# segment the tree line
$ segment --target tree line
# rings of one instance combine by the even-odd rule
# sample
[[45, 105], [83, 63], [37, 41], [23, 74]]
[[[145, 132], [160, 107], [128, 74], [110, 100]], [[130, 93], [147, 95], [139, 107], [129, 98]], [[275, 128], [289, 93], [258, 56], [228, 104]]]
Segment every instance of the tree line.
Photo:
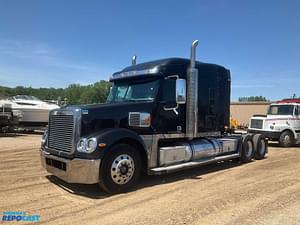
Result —
[[[261, 96], [250, 96], [248, 97], [239, 97], [238, 101], [241, 102], [255, 102], [260, 101], [269, 102], [271, 101], [266, 98], [267, 97]], [[289, 98], [286, 99], [300, 99], [300, 97], [296, 97], [298, 96], [295, 94], [294, 94]]]
[[260, 96], [250, 96], [248, 97], [239, 97], [238, 101], [241, 102], [246, 102], [261, 101], [270, 101], [265, 98], [266, 97]]
[[[20, 86], [13, 88], [5, 87], [0, 85], [0, 99], [4, 99], [12, 96], [19, 95], [31, 95], [36, 97], [42, 100], [52, 100], [65, 103], [74, 105], [83, 104], [88, 104], [101, 103], [105, 102], [111, 86], [110, 82], [103, 80], [89, 85], [72, 84], [65, 88], [36, 88]], [[237, 100], [240, 102], [261, 101], [269, 101], [265, 97], [261, 96], [251, 96], [247, 97], [241, 97]], [[298, 98], [295, 94], [290, 98]]]
[[77, 105], [80, 104], [88, 104], [101, 103], [105, 102], [111, 86], [111, 83], [107, 81], [101, 80], [101, 81], [88, 85], [72, 84], [65, 88], [36, 88], [19, 86], [12, 88], [0, 86], [0, 99], [4, 99], [12, 96], [19, 95], [31, 95], [36, 97], [42, 100], [52, 100], [60, 102], [66, 101], [67, 104]]

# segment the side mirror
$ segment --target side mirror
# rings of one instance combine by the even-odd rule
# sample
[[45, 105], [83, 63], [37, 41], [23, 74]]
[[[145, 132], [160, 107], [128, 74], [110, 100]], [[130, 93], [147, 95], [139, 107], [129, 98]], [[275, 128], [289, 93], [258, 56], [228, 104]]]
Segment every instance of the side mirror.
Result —
[[186, 102], [186, 80], [184, 79], [177, 79], [176, 82], [176, 103], [179, 104], [185, 104]]
[[295, 115], [298, 116], [299, 116], [300, 110], [299, 106], [296, 106], [295, 109]]

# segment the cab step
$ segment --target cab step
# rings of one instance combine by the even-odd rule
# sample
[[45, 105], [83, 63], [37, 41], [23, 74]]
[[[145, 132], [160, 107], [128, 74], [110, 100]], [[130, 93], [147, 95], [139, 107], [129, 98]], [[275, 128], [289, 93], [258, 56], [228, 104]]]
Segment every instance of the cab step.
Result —
[[241, 156], [240, 155], [239, 153], [235, 153], [233, 154], [222, 156], [218, 156], [214, 158], [206, 160], [197, 161], [193, 161], [179, 164], [162, 167], [158, 167], [156, 168], [150, 169], [149, 174], [153, 175], [157, 175], [175, 172], [178, 171], [188, 168], [190, 168], [208, 164], [216, 162], [224, 161], [237, 158]]

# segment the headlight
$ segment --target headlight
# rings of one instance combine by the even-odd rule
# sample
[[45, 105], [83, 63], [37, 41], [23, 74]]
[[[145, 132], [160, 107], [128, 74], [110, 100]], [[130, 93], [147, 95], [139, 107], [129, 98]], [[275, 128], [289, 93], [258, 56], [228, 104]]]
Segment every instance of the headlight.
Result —
[[84, 139], [80, 139], [77, 145], [77, 150], [80, 152], [85, 152], [87, 139], [83, 138]]
[[97, 139], [95, 138], [91, 138], [87, 140], [86, 151], [89, 153], [93, 152], [96, 148], [97, 146]]
[[77, 151], [87, 153], [91, 153], [96, 149], [97, 145], [97, 140], [96, 138], [92, 138], [86, 139], [87, 138], [84, 138], [80, 139], [80, 140], [77, 145]]
[[151, 125], [151, 114], [149, 113], [140, 113], [140, 127], [150, 127]]
[[45, 130], [45, 131], [42, 137], [41, 143], [43, 146], [46, 142], [48, 137], [48, 130]]

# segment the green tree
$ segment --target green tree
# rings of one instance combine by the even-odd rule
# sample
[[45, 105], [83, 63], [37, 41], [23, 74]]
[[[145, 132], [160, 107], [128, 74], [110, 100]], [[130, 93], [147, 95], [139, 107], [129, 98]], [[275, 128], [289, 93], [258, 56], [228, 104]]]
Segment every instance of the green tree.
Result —
[[259, 101], [270, 101], [265, 98], [266, 97], [260, 96], [250, 96], [248, 97], [239, 97], [239, 102], [244, 102]]
[[5, 98], [10, 97], [16, 95], [32, 95], [42, 100], [57, 100], [59, 99], [64, 100], [66, 97], [68, 100], [68, 104], [76, 105], [81, 104], [88, 104], [101, 103], [105, 102], [111, 86], [111, 84], [107, 81], [102, 80], [90, 85], [71, 84], [66, 88], [37, 88], [18, 86], [14, 88], [11, 88], [0, 86], [0, 98]]

